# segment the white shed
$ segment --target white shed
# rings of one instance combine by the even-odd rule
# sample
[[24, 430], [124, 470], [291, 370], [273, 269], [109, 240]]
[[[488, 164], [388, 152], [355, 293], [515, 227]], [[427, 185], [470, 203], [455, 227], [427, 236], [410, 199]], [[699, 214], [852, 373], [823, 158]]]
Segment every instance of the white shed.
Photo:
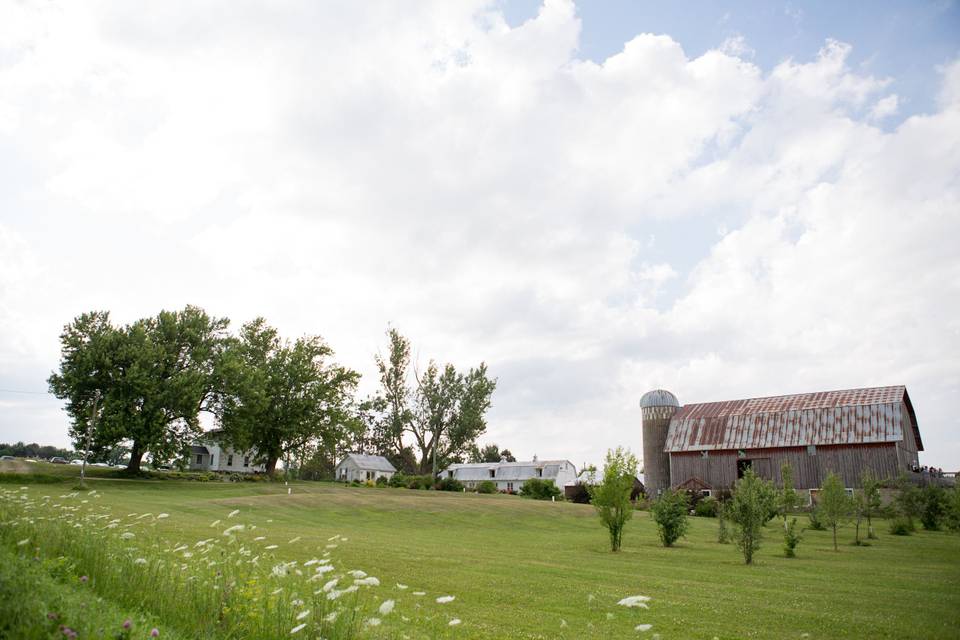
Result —
[[335, 476], [338, 481], [348, 482], [357, 481], [376, 481], [378, 477], [391, 478], [396, 472], [395, 467], [383, 456], [350, 453], [336, 466]]
[[577, 484], [577, 473], [574, 465], [569, 460], [539, 460], [535, 459], [531, 461], [484, 463], [453, 464], [442, 472], [441, 477], [457, 479], [470, 489], [476, 488], [479, 483], [486, 480], [494, 482], [498, 491], [515, 493], [519, 491], [525, 481], [532, 478], [552, 481], [562, 491], [566, 485]]

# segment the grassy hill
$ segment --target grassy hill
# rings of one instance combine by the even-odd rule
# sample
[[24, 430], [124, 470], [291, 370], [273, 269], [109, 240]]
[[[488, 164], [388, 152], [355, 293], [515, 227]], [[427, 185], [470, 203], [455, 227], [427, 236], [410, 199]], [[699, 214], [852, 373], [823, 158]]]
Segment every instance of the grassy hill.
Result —
[[[889, 536], [881, 523], [880, 538], [867, 548], [844, 544], [836, 553], [827, 532], [805, 531], [797, 559], [783, 559], [777, 527], [771, 523], [754, 566], [745, 566], [735, 547], [716, 543], [716, 520], [694, 518], [688, 536], [670, 550], [659, 546], [654, 525], [645, 512], [637, 512], [627, 529], [621, 553], [609, 553], [606, 535], [590, 506], [530, 501], [518, 497], [347, 487], [321, 483], [292, 483], [289, 489], [281, 483], [209, 483], [93, 478], [89, 485], [98, 492], [97, 507], [119, 515], [168, 513], [150, 529], [170, 546], [220, 536], [222, 529], [233, 522], [245, 524], [249, 542], [254, 531], [266, 538], [250, 545], [277, 544], [270, 557], [301, 563], [329, 551], [339, 572], [357, 568], [379, 578], [380, 587], [360, 594], [375, 606], [388, 597], [397, 607], [384, 622], [409, 616], [432, 621], [426, 637], [507, 638], [653, 637], [677, 638], [956, 638], [960, 630], [960, 537], [940, 532], [921, 532], [909, 537]], [[59, 485], [27, 485], [31, 499], [68, 491], [69, 481]], [[649, 596], [649, 609], [628, 609], [615, 603], [629, 595]], [[395, 626], [364, 629], [366, 636], [393, 637]], [[437, 606], [435, 596], [455, 595], [453, 602]], [[142, 599], [146, 614], [163, 616]], [[653, 625], [649, 631], [635, 631], [640, 624]], [[842, 536], [852, 540], [852, 528]], [[448, 628], [454, 618], [463, 623]]]

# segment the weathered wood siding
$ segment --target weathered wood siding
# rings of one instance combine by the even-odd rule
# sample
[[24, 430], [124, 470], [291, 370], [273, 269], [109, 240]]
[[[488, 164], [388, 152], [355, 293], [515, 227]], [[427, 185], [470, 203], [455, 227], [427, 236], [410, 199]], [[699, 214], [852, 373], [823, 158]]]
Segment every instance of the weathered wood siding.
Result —
[[679, 452], [670, 454], [671, 486], [676, 486], [692, 478], [699, 478], [715, 489], [730, 488], [737, 479], [737, 461], [743, 459], [752, 459], [754, 471], [764, 478], [780, 484], [780, 471], [782, 464], [789, 463], [793, 469], [795, 487], [799, 489], [819, 488], [830, 471], [837, 473], [842, 479], [846, 487], [859, 487], [862, 473], [869, 468], [879, 478], [893, 478], [899, 474], [897, 445], [893, 442], [852, 445], [816, 446], [815, 455], [810, 455], [805, 447], [748, 449], [742, 459], [735, 450], [711, 451], [704, 457], [698, 452]]
[[898, 451], [898, 456], [900, 467], [904, 469], [908, 469], [912, 462], [919, 462], [916, 439], [917, 426], [912, 419], [910, 413], [907, 409], [905, 403], [901, 403], [901, 413], [903, 417], [903, 440], [896, 443]]

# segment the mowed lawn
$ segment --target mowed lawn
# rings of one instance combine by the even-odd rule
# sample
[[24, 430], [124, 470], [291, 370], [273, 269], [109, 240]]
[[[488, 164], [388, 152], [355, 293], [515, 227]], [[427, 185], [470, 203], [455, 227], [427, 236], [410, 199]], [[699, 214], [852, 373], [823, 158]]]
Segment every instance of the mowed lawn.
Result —
[[[291, 495], [282, 483], [213, 483], [93, 479], [89, 484], [104, 495], [99, 501], [120, 513], [164, 512], [171, 514], [157, 526], [173, 543], [197, 541], [219, 532], [209, 526], [239, 508], [235, 522], [250, 523], [280, 546], [276, 553], [285, 560], [307, 560], [327, 547], [329, 537], [342, 536], [333, 552], [340, 569], [360, 569], [380, 578], [384, 591], [396, 598], [398, 614], [413, 600], [412, 590], [426, 591], [429, 597], [451, 594], [457, 597], [442, 610], [463, 620], [454, 636], [466, 638], [554, 638], [609, 637], [612, 627], [608, 614], [634, 637], [691, 638], [960, 638], [960, 535], [921, 531], [907, 538], [888, 535], [885, 522], [877, 526], [881, 537], [868, 547], [852, 547], [853, 527], [841, 529], [841, 550], [834, 552], [829, 533], [806, 530], [796, 559], [782, 558], [777, 523], [771, 523], [753, 566], [745, 566], [735, 546], [716, 543], [716, 520], [692, 518], [689, 535], [673, 548], [659, 547], [655, 526], [646, 512], [636, 512], [626, 531], [623, 551], [610, 553], [605, 532], [591, 506], [533, 501], [517, 497], [349, 487], [323, 483], [290, 483]], [[650, 596], [649, 610], [619, 608], [615, 602], [630, 595]], [[652, 624], [650, 631], [633, 632], [633, 624]], [[395, 590], [395, 583], [409, 584], [409, 590]]]

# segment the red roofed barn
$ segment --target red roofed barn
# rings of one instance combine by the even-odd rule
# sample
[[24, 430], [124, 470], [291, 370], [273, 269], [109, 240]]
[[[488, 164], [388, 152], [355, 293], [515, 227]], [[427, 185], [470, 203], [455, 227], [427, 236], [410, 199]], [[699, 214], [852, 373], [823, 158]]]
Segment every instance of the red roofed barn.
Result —
[[656, 495], [666, 487], [699, 486], [715, 489], [729, 489], [748, 467], [760, 476], [778, 482], [782, 463], [791, 463], [795, 484], [798, 489], [819, 488], [829, 471], [837, 473], [848, 487], [859, 487], [862, 474], [868, 470], [880, 478], [892, 478], [918, 464], [918, 452], [923, 450], [914, 409], [904, 385], [685, 405], [681, 407], [673, 394], [663, 390], [650, 391], [642, 397], [645, 483], [650, 495]]

